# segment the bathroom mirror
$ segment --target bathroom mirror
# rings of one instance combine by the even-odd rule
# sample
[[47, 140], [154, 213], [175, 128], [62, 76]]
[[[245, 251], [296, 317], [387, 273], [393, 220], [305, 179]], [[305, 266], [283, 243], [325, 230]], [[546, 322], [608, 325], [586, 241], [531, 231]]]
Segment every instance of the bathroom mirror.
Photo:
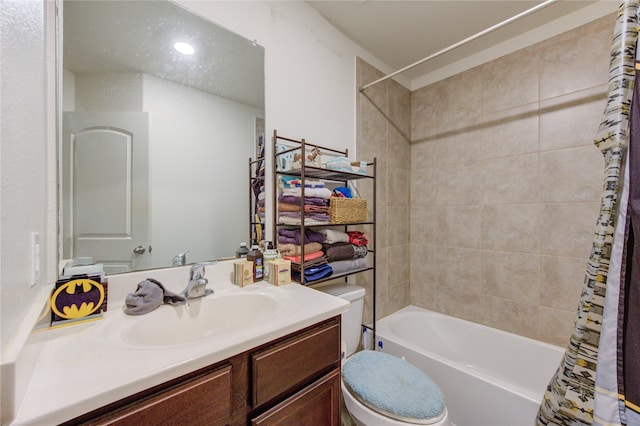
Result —
[[264, 138], [264, 48], [168, 1], [58, 1], [61, 19], [61, 98], [59, 158], [60, 237], [60, 259], [88, 257], [104, 265], [107, 274], [170, 266], [175, 255], [187, 251], [186, 263], [233, 256], [240, 242], [249, 242], [249, 157], [255, 158], [258, 145]]

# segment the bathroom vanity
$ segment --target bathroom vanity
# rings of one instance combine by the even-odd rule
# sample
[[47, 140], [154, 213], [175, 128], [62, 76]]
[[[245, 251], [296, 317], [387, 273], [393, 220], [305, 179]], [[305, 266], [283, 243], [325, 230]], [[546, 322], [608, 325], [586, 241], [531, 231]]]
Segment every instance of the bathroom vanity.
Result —
[[[109, 309], [102, 320], [49, 330], [16, 417], [11, 424], [22, 425], [60, 424], [190, 424], [241, 425], [306, 424], [339, 425], [340, 383], [340, 315], [349, 309], [348, 302], [296, 283], [278, 287], [262, 282], [242, 288], [227, 283], [232, 262], [221, 262], [207, 273], [215, 293], [180, 307], [164, 305], [149, 314], [133, 317], [125, 315], [121, 307], [125, 295], [135, 289], [135, 283], [150, 273], [129, 274], [126, 278], [111, 276], [109, 282]], [[158, 280], [173, 291], [179, 291], [189, 269], [173, 268]]]
[[340, 315], [330, 319], [192, 373], [123, 399], [65, 423], [65, 425], [87, 424], [98, 425], [185, 424], [193, 425], [234, 424], [270, 425], [275, 424], [296, 424], [339, 425], [340, 351]]

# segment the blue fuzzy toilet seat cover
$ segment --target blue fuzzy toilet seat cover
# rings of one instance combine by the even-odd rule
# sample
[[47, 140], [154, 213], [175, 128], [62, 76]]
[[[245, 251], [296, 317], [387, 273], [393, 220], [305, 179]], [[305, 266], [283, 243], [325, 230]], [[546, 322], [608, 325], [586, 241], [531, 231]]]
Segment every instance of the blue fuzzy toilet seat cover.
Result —
[[405, 360], [382, 352], [368, 350], [364, 350], [353, 355], [346, 360], [343, 366], [343, 380], [345, 384], [355, 397], [366, 406], [387, 416], [402, 421], [425, 424], [434, 422], [442, 418], [445, 407], [444, 397], [438, 386], [423, 372]]

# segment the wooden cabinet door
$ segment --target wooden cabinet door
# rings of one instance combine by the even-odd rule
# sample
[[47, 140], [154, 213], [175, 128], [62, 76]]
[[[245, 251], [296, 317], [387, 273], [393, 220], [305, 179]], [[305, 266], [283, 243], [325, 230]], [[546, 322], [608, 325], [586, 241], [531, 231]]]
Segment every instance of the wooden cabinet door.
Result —
[[227, 366], [187, 381], [179, 385], [127, 406], [87, 423], [93, 425], [116, 425], [120, 426], [129, 425], [135, 426], [148, 425], [223, 425], [229, 423], [231, 414], [231, 385], [232, 381], [231, 366]]
[[287, 392], [296, 388], [300, 388], [333, 367], [338, 366], [340, 362], [340, 317], [336, 317], [323, 325], [314, 329], [254, 354], [251, 357], [253, 391], [252, 396], [252, 408], [258, 408], [264, 404], [284, 396]]
[[251, 426], [296, 426], [303, 425], [326, 426], [340, 426], [340, 369], [336, 369], [325, 376], [251, 421]]

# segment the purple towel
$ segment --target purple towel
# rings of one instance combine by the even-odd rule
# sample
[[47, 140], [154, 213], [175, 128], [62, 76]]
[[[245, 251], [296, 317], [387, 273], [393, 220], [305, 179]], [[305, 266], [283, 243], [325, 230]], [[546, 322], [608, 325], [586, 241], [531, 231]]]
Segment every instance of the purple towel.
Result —
[[[279, 229], [278, 233], [279, 235], [278, 241], [282, 243], [290, 243], [299, 245], [301, 242], [301, 229]], [[325, 236], [318, 232], [314, 231], [310, 229], [305, 229], [304, 239], [305, 243], [317, 242], [321, 243], [325, 241]]]
[[[308, 205], [329, 206], [329, 200], [327, 199], [312, 197], [305, 197], [304, 204]], [[278, 197], [278, 201], [291, 204], [298, 204], [299, 206], [301, 200], [300, 197], [287, 195], [281, 195]]]

